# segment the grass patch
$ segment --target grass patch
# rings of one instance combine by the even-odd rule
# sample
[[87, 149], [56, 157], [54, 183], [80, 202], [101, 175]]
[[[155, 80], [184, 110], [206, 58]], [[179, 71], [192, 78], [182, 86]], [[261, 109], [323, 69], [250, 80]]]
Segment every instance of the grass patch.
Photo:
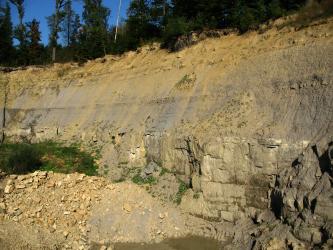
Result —
[[167, 168], [162, 168], [160, 173], [159, 176], [162, 176], [166, 174], [166, 173], [170, 173], [170, 170], [166, 169]]
[[126, 181], [127, 180], [123, 177], [121, 177], [121, 178], [115, 181], [115, 183], [121, 183]]
[[157, 179], [155, 177], [151, 176], [150, 176], [146, 179], [143, 178], [139, 175], [141, 174], [139, 174], [135, 175], [132, 179], [132, 182], [139, 185], [149, 184], [152, 185], [157, 183]]
[[97, 175], [97, 167], [95, 163], [95, 158], [88, 153], [80, 150], [78, 146], [74, 145], [68, 146], [53, 142], [42, 142], [34, 144], [20, 143], [9, 143], [0, 145], [0, 165], [2, 170], [10, 174], [25, 174], [36, 170], [51, 171], [68, 174], [76, 172], [83, 173], [87, 175]]
[[176, 88], [181, 89], [185, 89], [191, 87], [192, 81], [189, 75], [187, 73], [178, 83], [177, 81]]
[[200, 196], [199, 193], [195, 193], [193, 196], [194, 199], [199, 199]]
[[180, 183], [179, 185], [178, 192], [176, 194], [175, 199], [175, 203], [177, 203], [179, 205], [181, 202], [182, 198], [186, 191], [187, 191], [188, 187], [185, 182], [184, 182], [180, 180], [179, 179]]

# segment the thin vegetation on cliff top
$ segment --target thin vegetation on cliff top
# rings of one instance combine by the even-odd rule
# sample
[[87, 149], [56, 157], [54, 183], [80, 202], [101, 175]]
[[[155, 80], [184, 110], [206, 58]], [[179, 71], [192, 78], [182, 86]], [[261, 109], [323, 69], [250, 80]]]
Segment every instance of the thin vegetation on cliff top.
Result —
[[95, 163], [95, 160], [89, 153], [82, 151], [77, 147], [73, 145], [71, 146], [66, 146], [52, 142], [42, 142], [37, 144], [17, 143], [9, 143], [0, 145], [0, 168], [9, 174], [24, 174], [38, 170], [51, 171], [68, 174], [76, 172], [83, 173], [87, 175], [97, 175], [97, 167]]
[[[0, 4], [0, 65], [7, 66], [20, 66], [58, 62], [78, 61], [83, 62], [110, 54], [120, 54], [127, 51], [136, 49], [140, 46], [155, 41], [161, 42], [163, 47], [173, 50], [179, 38], [194, 31], [199, 32], [212, 29], [237, 29], [242, 33], [259, 27], [259, 25], [271, 19], [275, 19], [298, 10], [306, 4], [307, 0], [253, 0], [249, 1], [239, 0], [235, 1], [225, 0], [195, 0], [191, 1], [179, 0], [132, 0], [127, 11], [127, 18], [121, 22], [120, 27], [109, 26], [108, 21], [111, 12], [116, 12], [104, 6], [102, 0], [83, 0], [82, 13], [76, 13], [72, 5], [72, 0], [54, 0], [55, 4], [54, 13], [46, 19], [49, 27], [49, 44], [45, 45], [41, 43], [40, 21], [35, 18], [28, 22], [24, 22], [28, 2], [23, 0], [18, 1], [10, 0], [2, 0]], [[307, 9], [312, 12], [319, 8], [318, 16], [332, 8], [331, 0], [312, 1], [313, 8]], [[11, 8], [16, 9], [19, 14], [19, 25], [13, 26], [11, 14]]]

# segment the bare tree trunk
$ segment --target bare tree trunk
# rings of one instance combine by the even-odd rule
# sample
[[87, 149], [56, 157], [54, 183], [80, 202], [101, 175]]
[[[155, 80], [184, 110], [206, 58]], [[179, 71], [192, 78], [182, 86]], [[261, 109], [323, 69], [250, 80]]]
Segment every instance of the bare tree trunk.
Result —
[[8, 98], [8, 83], [6, 79], [3, 82], [3, 86], [4, 92], [3, 90], [4, 96], [3, 110], [2, 125], [2, 133], [0, 143], [3, 144], [5, 139], [5, 135], [6, 121], [6, 113]]
[[56, 47], [53, 47], [52, 50], [52, 61], [55, 62], [56, 58]]
[[57, 40], [56, 42], [57, 38], [56, 39], [57, 35], [57, 31], [58, 27], [57, 21], [58, 23], [58, 12], [56, 9], [54, 24], [53, 36], [52, 38], [53, 42], [52, 55], [52, 61], [55, 62], [56, 58], [56, 46]]
[[68, 48], [70, 46], [70, 42], [71, 30], [70, 31], [71, 27], [71, 18], [72, 14], [71, 11], [66, 15], [68, 15], [67, 18], [67, 44]]
[[167, 16], [166, 15], [166, 0], [164, 0], [163, 3], [163, 17]]
[[118, 28], [119, 22], [120, 12], [121, 8], [122, 0], [119, 0], [118, 11], [116, 25], [116, 29], [115, 33], [114, 42], [116, 42], [118, 33]]

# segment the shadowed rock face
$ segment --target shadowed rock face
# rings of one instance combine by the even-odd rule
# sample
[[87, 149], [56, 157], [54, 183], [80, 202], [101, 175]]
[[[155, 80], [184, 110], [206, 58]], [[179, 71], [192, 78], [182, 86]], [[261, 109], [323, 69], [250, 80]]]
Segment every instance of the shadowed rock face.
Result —
[[[173, 171], [192, 187], [183, 198], [182, 208], [192, 214], [212, 220], [234, 221], [273, 206], [276, 216], [283, 216], [288, 195], [280, 190], [278, 176], [287, 171], [296, 171], [295, 165], [291, 170], [290, 165], [303, 150], [321, 140], [321, 144], [326, 145], [332, 141], [333, 131], [333, 50], [332, 19], [325, 23], [294, 32], [283, 29], [279, 31], [273, 30], [261, 35], [251, 33], [243, 37], [232, 35], [219, 39], [208, 40], [176, 54], [170, 54], [160, 50], [129, 53], [121, 58], [107, 57], [105, 63], [91, 62], [82, 68], [59, 66], [46, 70], [15, 72], [6, 75], [9, 82], [9, 100], [6, 109], [6, 137], [13, 139], [27, 139], [33, 141], [49, 139], [72, 141], [81, 141], [89, 146], [96, 145], [102, 147], [103, 158], [100, 165], [109, 165], [109, 174], [112, 179], [121, 179], [128, 168], [145, 167], [148, 162], [154, 161]], [[317, 169], [312, 169], [306, 188], [310, 190], [318, 182], [316, 178], [330, 172], [321, 168], [321, 174], [317, 176]], [[319, 195], [310, 209], [324, 213], [327, 203], [324, 196]], [[327, 149], [327, 153], [319, 154], [311, 162], [326, 162], [332, 152]], [[196, 193], [199, 199], [192, 199]], [[58, 74], [65, 70], [68, 74]]]

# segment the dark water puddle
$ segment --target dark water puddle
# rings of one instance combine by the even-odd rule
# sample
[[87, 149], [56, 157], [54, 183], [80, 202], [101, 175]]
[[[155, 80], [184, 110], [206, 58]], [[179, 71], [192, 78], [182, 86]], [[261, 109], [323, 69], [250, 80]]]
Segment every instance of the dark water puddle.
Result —
[[160, 243], [153, 244], [131, 243], [119, 243], [115, 245], [115, 250], [223, 250], [223, 243], [219, 242], [215, 240], [201, 237], [185, 237], [187, 238], [173, 239], [167, 239]]

